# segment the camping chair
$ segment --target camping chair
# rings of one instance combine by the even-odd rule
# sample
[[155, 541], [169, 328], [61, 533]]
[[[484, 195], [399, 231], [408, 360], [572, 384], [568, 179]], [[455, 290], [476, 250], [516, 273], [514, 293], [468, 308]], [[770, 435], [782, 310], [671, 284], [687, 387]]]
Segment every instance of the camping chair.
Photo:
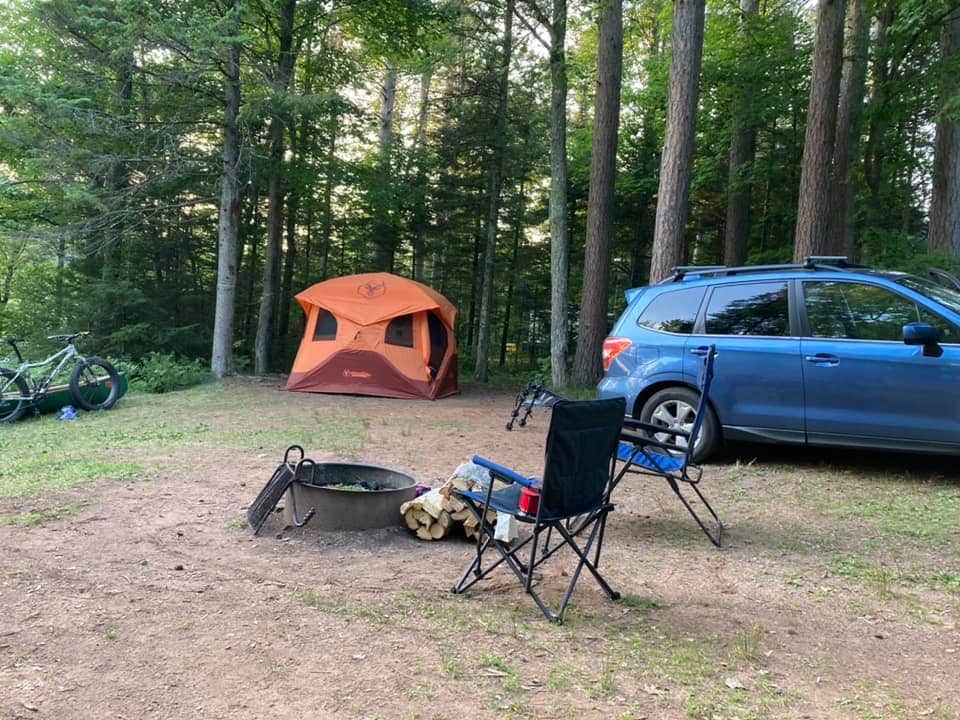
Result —
[[[714, 359], [717, 353], [715, 346], [711, 345], [706, 352], [700, 374], [699, 383], [700, 396], [693, 425], [689, 432], [641, 422], [630, 418], [623, 419], [624, 428], [618, 448], [617, 458], [626, 465], [617, 476], [618, 481], [626, 472], [663, 477], [708, 538], [717, 547], [721, 547], [724, 525], [698, 486], [702, 476], [702, 468], [693, 461], [692, 456], [708, 406], [709, 391], [713, 376]], [[712, 518], [711, 528], [695, 510], [681, 490], [681, 482], [693, 490]]]
[[[625, 410], [625, 401], [621, 398], [607, 400], [574, 402], [562, 400], [555, 404], [546, 443], [545, 462], [542, 484], [535, 478], [528, 478], [479, 456], [472, 460], [490, 471], [491, 480], [485, 492], [454, 491], [479, 521], [476, 555], [451, 591], [461, 594], [505, 562], [547, 618], [559, 624], [582, 571], [585, 567], [612, 600], [620, 598], [597, 570], [607, 515], [614, 507], [609, 501], [614, 481], [617, 448]], [[534, 570], [566, 545], [580, 558], [557, 610], [553, 612], [534, 587]], [[530, 535], [512, 543], [496, 539], [494, 526], [486, 519], [488, 509], [505, 513], [532, 527]], [[520, 500], [523, 490], [540, 492], [535, 511]], [[486, 552], [492, 548], [499, 556], [485, 563]], [[551, 534], [557, 532], [559, 542], [550, 547]], [[493, 490], [497, 481], [508, 484], [505, 488]], [[580, 535], [588, 536], [582, 546], [577, 542]], [[520, 552], [529, 549], [529, 555], [522, 560]]]

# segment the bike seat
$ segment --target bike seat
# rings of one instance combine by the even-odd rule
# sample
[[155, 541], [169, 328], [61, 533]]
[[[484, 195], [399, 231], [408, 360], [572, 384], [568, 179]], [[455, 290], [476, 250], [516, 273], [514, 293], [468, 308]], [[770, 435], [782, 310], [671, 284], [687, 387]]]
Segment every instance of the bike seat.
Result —
[[4, 338], [0, 339], [2, 342], [13, 345], [13, 344], [18, 343], [24, 342], [24, 338], [20, 337], [13, 338]]

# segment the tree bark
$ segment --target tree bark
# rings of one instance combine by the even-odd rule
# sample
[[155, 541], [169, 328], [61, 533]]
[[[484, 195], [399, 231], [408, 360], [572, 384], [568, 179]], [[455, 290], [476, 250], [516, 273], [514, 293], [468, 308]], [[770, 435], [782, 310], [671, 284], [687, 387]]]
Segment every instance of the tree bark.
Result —
[[[268, 208], [268, 238], [264, 258], [264, 272], [255, 348], [255, 374], [264, 374], [269, 367], [276, 313], [281, 243], [284, 228], [283, 215], [284, 191], [283, 180], [284, 132], [284, 119], [275, 113], [270, 120], [270, 172]], [[284, 0], [281, 10], [280, 42], [277, 75], [277, 92], [283, 94], [289, 90], [295, 57], [292, 49], [296, 0]]]
[[795, 239], [794, 262], [802, 262], [807, 256], [824, 254], [826, 247], [829, 207], [830, 179], [836, 134], [838, 101], [841, 73], [845, 0], [820, 0], [817, 12], [816, 32], [812, 63], [810, 95], [804, 144]]
[[427, 195], [427, 166], [425, 154], [426, 127], [429, 110], [429, 97], [433, 71], [428, 70], [421, 75], [419, 106], [415, 138], [416, 177], [414, 191], [415, 195], [413, 214], [411, 222], [412, 248], [412, 274], [414, 281], [424, 282], [424, 237], [427, 225], [427, 209], [426, 205]]
[[891, 44], [890, 29], [894, 22], [897, 0], [887, 0], [878, 10], [872, 66], [871, 89], [869, 102], [870, 114], [870, 124], [864, 154], [864, 175], [869, 194], [870, 224], [880, 224], [880, 220], [885, 213], [880, 197], [885, 151], [885, 139], [889, 124], [888, 114], [883, 110], [887, 102], [887, 93], [891, 70], [890, 53]]
[[[383, 82], [379, 124], [380, 177], [381, 191], [392, 185], [391, 168], [391, 154], [393, 142], [393, 118], [396, 95], [397, 75], [395, 67], [388, 62]], [[373, 265], [376, 271], [392, 271], [396, 242], [389, 218], [390, 208], [385, 205], [392, 193], [384, 192], [374, 211]]]
[[504, 18], [504, 30], [495, 124], [493, 156], [491, 160], [489, 187], [489, 200], [486, 231], [486, 243], [483, 266], [483, 274], [476, 355], [475, 379], [479, 382], [486, 382], [488, 378], [489, 356], [491, 341], [494, 272], [506, 137], [507, 106], [509, 86], [509, 74], [512, 51], [512, 28], [515, 0], [507, 0]]
[[705, 0], [673, 0], [672, 55], [669, 74], [667, 119], [660, 173], [653, 247], [651, 261], [650, 282], [655, 284], [671, 274], [672, 268], [682, 262], [685, 218], [688, 210], [689, 189], [693, 158], [695, 123], [699, 92], [699, 78], [703, 45]]
[[602, 372], [601, 350], [607, 331], [608, 287], [613, 227], [623, 45], [622, 0], [603, 0], [598, 52], [594, 123], [587, 215], [586, 242], [578, 339], [573, 372], [574, 383], [581, 385], [595, 384]]
[[522, 177], [521, 179], [516, 202], [516, 209], [513, 221], [513, 239], [510, 268], [506, 296], [501, 336], [499, 360], [498, 365], [504, 368], [506, 361], [506, 354], [511, 322], [515, 289], [518, 272], [517, 264], [520, 242], [523, 232], [523, 219], [526, 202], [524, 182]]
[[[240, 138], [238, 120], [241, 102], [240, 59], [240, 43], [232, 43], [229, 49], [224, 67], [225, 104], [223, 146], [223, 164], [218, 229], [218, 267], [211, 364], [211, 372], [219, 379], [233, 372], [233, 357], [234, 317], [236, 301], [237, 266], [237, 244], [240, 209], [240, 190], [238, 177], [240, 154]], [[237, 6], [235, 1], [228, 12], [234, 12]]]
[[[745, 263], [749, 228], [752, 193], [752, 184], [749, 176], [755, 156], [756, 128], [753, 112], [754, 89], [750, 84], [740, 88], [732, 104], [732, 129], [729, 158], [728, 194], [723, 255], [724, 263], [729, 266], [740, 266]], [[740, 32], [741, 39], [745, 45], [751, 31], [751, 24], [758, 12], [759, 0], [740, 0], [741, 23]]]
[[866, 10], [867, 0], [849, 0], [843, 65], [841, 78], [834, 157], [827, 250], [829, 254], [845, 255], [853, 259], [856, 255], [856, 231], [855, 218], [858, 172], [852, 161], [859, 155], [862, 116], [868, 56], [868, 14]]
[[952, 110], [945, 109], [950, 101], [955, 100], [960, 87], [955, 69], [960, 59], [960, 9], [956, 9], [946, 20], [941, 38], [941, 52], [946, 68], [942, 84], [940, 103], [941, 109], [935, 133], [933, 181], [929, 223], [929, 246], [931, 250], [943, 252], [953, 259], [960, 259], [960, 124], [955, 106]]
[[551, 92], [549, 119], [550, 188], [548, 213], [549, 217], [551, 260], [551, 313], [550, 336], [551, 379], [554, 387], [565, 387], [569, 382], [567, 366], [568, 326], [569, 243], [568, 230], [568, 176], [566, 107], [568, 90], [565, 47], [567, 20], [567, 0], [553, 0], [553, 13], [550, 26], [550, 58]]

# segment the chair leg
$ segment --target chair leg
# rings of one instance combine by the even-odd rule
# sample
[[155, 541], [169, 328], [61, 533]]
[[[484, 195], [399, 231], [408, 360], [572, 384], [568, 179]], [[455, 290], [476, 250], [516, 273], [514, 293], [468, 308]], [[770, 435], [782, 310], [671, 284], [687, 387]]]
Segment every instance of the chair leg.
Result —
[[612, 589], [588, 557], [593, 543], [597, 536], [601, 523], [605, 518], [606, 512], [599, 518], [585, 546], [582, 550], [577, 543], [574, 536], [558, 525], [558, 530], [579, 558], [580, 562], [568, 590], [571, 593], [582, 568], [586, 567], [603, 590], [611, 600], [619, 600], [620, 594]]
[[680, 489], [678, 482], [675, 478], [666, 478], [671, 488], [681, 501], [687, 510], [697, 523], [702, 531], [715, 547], [722, 547], [722, 541], [724, 526], [717, 514], [698, 487], [695, 483], [687, 483], [694, 491], [712, 517], [715, 525], [715, 529], [711, 530], [693, 508], [688, 501]]

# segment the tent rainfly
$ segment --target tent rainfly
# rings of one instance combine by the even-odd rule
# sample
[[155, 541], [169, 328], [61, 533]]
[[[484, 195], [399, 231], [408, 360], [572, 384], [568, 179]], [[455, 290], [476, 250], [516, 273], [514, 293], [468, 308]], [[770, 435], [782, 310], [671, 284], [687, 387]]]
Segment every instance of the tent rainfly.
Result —
[[355, 394], [402, 398], [434, 399], [458, 393], [457, 352], [454, 331], [456, 308], [445, 297], [423, 284], [388, 273], [370, 273], [336, 278], [313, 285], [295, 296], [307, 317], [304, 335], [286, 387], [290, 391]]

